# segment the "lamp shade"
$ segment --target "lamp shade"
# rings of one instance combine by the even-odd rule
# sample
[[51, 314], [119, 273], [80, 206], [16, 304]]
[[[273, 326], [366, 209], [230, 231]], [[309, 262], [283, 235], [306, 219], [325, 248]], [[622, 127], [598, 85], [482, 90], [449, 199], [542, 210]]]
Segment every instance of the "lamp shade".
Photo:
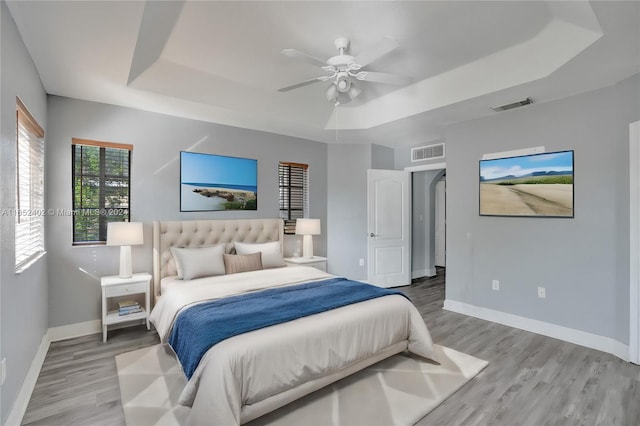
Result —
[[143, 244], [143, 222], [109, 222], [107, 228], [107, 240], [106, 244], [110, 246], [124, 246], [139, 245]]
[[321, 231], [321, 223], [320, 219], [296, 219], [296, 235], [320, 235]]
[[332, 83], [327, 89], [326, 94], [328, 100], [332, 102], [335, 102], [337, 98], [337, 94], [338, 92], [336, 87], [335, 84]]

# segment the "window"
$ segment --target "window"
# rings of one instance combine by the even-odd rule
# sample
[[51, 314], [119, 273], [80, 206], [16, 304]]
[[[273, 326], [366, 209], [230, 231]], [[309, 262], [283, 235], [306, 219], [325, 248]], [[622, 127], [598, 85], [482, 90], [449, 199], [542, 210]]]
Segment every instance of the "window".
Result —
[[284, 234], [295, 234], [295, 219], [302, 218], [308, 217], [308, 210], [309, 206], [308, 197], [308, 165], [306, 164], [279, 162], [279, 199], [280, 217], [285, 220]]
[[77, 244], [106, 242], [107, 223], [114, 221], [128, 221], [130, 216], [130, 164], [132, 145], [78, 139], [74, 138], [72, 142], [72, 168], [73, 238], [73, 243]]
[[16, 205], [15, 242], [15, 259], [16, 273], [22, 270], [44, 252], [44, 138], [44, 131], [20, 100], [16, 97], [17, 123]]

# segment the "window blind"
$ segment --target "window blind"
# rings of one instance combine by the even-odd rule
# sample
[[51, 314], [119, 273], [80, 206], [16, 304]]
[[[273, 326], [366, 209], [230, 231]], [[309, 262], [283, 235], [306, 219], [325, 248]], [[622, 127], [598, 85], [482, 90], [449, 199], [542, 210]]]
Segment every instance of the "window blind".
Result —
[[307, 164], [280, 162], [278, 171], [279, 173], [279, 199], [280, 217], [285, 220], [284, 234], [295, 234], [295, 219], [302, 218], [308, 217], [309, 204], [308, 189], [309, 185], [308, 168]]
[[73, 222], [73, 244], [106, 242], [107, 223], [115, 221], [128, 221], [130, 216], [130, 171], [131, 145], [76, 139], [72, 140]]
[[17, 148], [15, 234], [15, 261], [16, 271], [22, 270], [33, 259], [44, 252], [44, 219], [45, 215], [44, 198], [44, 131], [38, 124], [21, 101], [17, 98]]

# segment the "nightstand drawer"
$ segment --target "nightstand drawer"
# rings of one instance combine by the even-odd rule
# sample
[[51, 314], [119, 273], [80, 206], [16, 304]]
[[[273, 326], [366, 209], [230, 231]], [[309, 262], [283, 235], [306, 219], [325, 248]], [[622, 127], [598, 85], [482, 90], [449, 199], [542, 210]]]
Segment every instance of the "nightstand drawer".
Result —
[[148, 290], [149, 285], [147, 281], [143, 282], [129, 284], [117, 286], [111, 286], [105, 288], [105, 293], [106, 297], [113, 297], [124, 296], [129, 294], [133, 294], [144, 293]]

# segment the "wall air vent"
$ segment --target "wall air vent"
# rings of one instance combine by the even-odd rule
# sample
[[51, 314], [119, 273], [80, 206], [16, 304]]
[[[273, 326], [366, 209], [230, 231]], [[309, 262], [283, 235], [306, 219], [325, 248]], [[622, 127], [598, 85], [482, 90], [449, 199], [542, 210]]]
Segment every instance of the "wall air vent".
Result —
[[411, 161], [414, 162], [435, 159], [440, 158], [444, 158], [445, 154], [445, 143], [440, 143], [438, 144], [425, 146], [413, 148], [411, 150]]
[[519, 101], [499, 106], [491, 107], [491, 109], [497, 112], [504, 111], [524, 106], [529, 105], [533, 103], [533, 100], [530, 98], [526, 98], [526, 99]]

